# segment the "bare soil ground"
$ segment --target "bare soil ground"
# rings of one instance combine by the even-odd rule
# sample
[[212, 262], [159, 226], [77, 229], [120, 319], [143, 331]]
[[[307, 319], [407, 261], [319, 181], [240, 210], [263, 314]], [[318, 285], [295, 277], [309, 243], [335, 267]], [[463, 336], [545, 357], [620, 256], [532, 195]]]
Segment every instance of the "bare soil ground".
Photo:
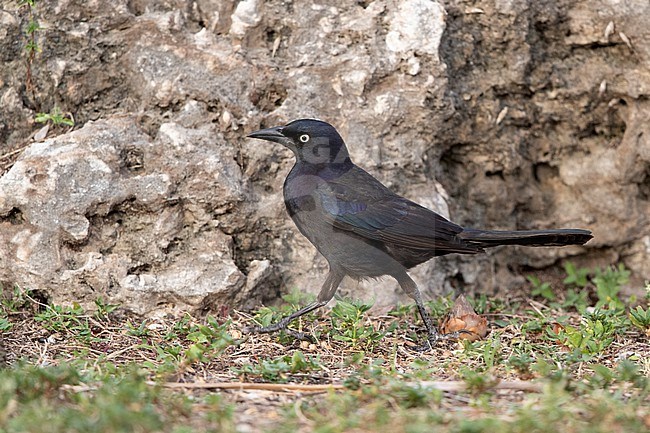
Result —
[[[3, 336], [9, 364], [47, 366], [72, 364], [80, 371], [140, 367], [147, 384], [169, 398], [183, 398], [192, 408], [169, 422], [167, 431], [176, 431], [177, 423], [200, 430], [251, 431], [416, 431], [423, 426], [438, 424], [447, 431], [461, 431], [468, 422], [494, 421], [495, 425], [519, 425], [556, 415], [558, 422], [575, 413], [577, 425], [567, 421], [567, 431], [580, 431], [608, 412], [628, 408], [612, 420], [612, 431], [650, 427], [648, 384], [642, 380], [650, 374], [650, 344], [646, 335], [634, 326], [620, 327], [604, 350], [588, 355], [570, 345], [561, 332], [580, 328], [586, 319], [576, 312], [558, 311], [527, 297], [508, 306], [483, 300], [482, 308], [491, 325], [487, 339], [476, 342], [443, 342], [426, 353], [415, 350], [424, 334], [413, 308], [399, 307], [385, 315], [365, 315], [348, 308], [354, 319], [336, 309], [310, 316], [295, 326], [310, 333], [315, 341], [298, 341], [284, 334], [243, 336], [240, 330], [253, 322], [250, 314], [223, 310], [220, 315], [204, 317], [192, 316], [143, 319], [116, 310], [103, 315], [60, 309], [56, 315], [50, 307], [36, 305], [7, 314], [13, 329]], [[60, 393], [92, 393], [103, 386], [101, 379], [62, 386]], [[215, 422], [213, 405], [204, 403], [217, 394], [224, 414]], [[257, 319], [271, 313], [276, 317], [282, 309], [261, 309]], [[636, 369], [632, 376], [620, 372], [631, 365]], [[168, 410], [162, 403], [156, 408], [163, 418]], [[446, 308], [440, 303], [431, 305], [434, 310]], [[559, 399], [556, 408], [548, 406], [553, 399]], [[340, 301], [345, 307], [356, 305]]]

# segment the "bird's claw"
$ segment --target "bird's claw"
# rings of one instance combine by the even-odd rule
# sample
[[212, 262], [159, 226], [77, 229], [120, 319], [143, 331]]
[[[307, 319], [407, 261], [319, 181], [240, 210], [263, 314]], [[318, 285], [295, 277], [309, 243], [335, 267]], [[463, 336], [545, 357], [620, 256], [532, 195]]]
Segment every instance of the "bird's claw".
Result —
[[242, 333], [247, 334], [258, 334], [271, 333], [276, 332], [281, 330], [285, 330], [288, 323], [284, 323], [281, 321], [264, 327], [260, 326], [252, 326], [246, 327], [242, 329]]
[[316, 341], [314, 337], [310, 335], [303, 332], [297, 331], [290, 329], [286, 328], [288, 329], [284, 329], [284, 332], [294, 338], [300, 341], [306, 341], [310, 343], [316, 343]]
[[315, 339], [310, 335], [303, 332], [297, 331], [289, 328], [277, 326], [276, 324], [265, 327], [254, 326], [243, 328], [242, 331], [243, 334], [261, 334], [282, 331], [288, 335], [300, 341], [307, 341], [311, 343], [316, 343]]
[[455, 341], [459, 339], [461, 334], [474, 334], [470, 331], [464, 330], [460, 330], [455, 332], [443, 334], [436, 331], [429, 334], [425, 343], [421, 345], [415, 347], [414, 350], [418, 352], [427, 352], [434, 348], [441, 341]]
[[259, 334], [272, 332], [272, 331], [265, 329], [267, 328], [256, 326], [248, 326], [250, 327], [245, 327], [241, 330], [242, 334]]

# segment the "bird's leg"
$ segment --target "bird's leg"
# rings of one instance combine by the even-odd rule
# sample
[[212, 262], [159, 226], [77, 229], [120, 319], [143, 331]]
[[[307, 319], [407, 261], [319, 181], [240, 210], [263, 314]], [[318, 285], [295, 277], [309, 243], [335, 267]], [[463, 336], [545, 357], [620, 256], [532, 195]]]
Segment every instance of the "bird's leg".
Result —
[[422, 300], [421, 294], [415, 282], [405, 272], [397, 278], [397, 280], [404, 292], [415, 301], [420, 315], [424, 323], [427, 330], [427, 339], [429, 347], [425, 347], [422, 349], [427, 350], [435, 346], [438, 341], [444, 339], [457, 338], [458, 334], [441, 334], [434, 325], [428, 312], [426, 309]]
[[271, 333], [283, 330], [298, 339], [304, 340], [309, 338], [303, 333], [287, 329], [289, 323], [303, 315], [308, 313], [325, 305], [332, 299], [336, 291], [344, 276], [343, 272], [331, 268], [320, 291], [316, 301], [306, 306], [277, 322], [265, 327], [251, 327], [243, 329], [245, 333]]

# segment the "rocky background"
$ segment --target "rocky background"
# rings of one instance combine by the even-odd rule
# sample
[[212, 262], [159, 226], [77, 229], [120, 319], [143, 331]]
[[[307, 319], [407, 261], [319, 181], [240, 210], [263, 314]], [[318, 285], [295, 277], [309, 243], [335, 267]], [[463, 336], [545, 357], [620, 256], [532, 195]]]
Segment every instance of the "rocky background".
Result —
[[[17, 285], [35, 290], [51, 302], [92, 304], [98, 297], [140, 313], [256, 306], [294, 288], [317, 293], [327, 265], [286, 217], [281, 196], [282, 181], [294, 161], [287, 149], [244, 137], [250, 131], [302, 117], [318, 117], [335, 125], [348, 143], [354, 160], [396, 191], [467, 226], [504, 229], [579, 227], [592, 229], [596, 237], [587, 246], [558, 249], [501, 248], [477, 257], [446, 257], [421, 266], [412, 273], [428, 299], [451, 290], [510, 293], [524, 287], [522, 275], [538, 270], [556, 270], [567, 257], [583, 267], [624, 262], [638, 280], [650, 279], [650, 3], [646, 0], [479, 0], [271, 1], [144, 0], [86, 1], [37, 1], [34, 8], [3, 0], [0, 20], [0, 280], [5, 290]], [[406, 300], [392, 280], [344, 282], [343, 293], [387, 304]], [[55, 106], [75, 120], [74, 128], [52, 125], [46, 133], [35, 121], [36, 113], [51, 113]], [[40, 49], [31, 60], [25, 50], [31, 38], [25, 32], [32, 17], [41, 25], [33, 39]]]

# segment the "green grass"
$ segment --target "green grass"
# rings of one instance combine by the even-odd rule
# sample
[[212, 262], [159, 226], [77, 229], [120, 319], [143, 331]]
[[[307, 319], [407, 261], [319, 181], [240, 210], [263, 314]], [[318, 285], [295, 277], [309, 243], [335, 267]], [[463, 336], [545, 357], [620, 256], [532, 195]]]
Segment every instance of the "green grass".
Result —
[[41, 123], [50, 123], [55, 126], [69, 126], [71, 127], [75, 125], [74, 119], [70, 113], [63, 113], [61, 109], [57, 106], [54, 106], [49, 113], [37, 113], [35, 119], [36, 122]]
[[[648, 289], [642, 299], [622, 299], [621, 288], [630, 278], [624, 267], [580, 270], [568, 264], [562, 288], [531, 278], [533, 299], [523, 297], [505, 302], [482, 295], [469, 300], [491, 323], [491, 331], [484, 340], [444, 343], [425, 354], [414, 350], [425, 334], [413, 306], [398, 306], [386, 316], [373, 316], [365, 302], [340, 300], [332, 309], [309, 315], [291, 326], [312, 334], [317, 343], [296, 341], [287, 335], [243, 336], [239, 330], [252, 322], [248, 315], [198, 317], [189, 314], [161, 319], [143, 318], [120, 312], [119, 308], [100, 299], [87, 311], [79, 305], [43, 305], [36, 293], [16, 287], [3, 289], [0, 311], [0, 335], [9, 354], [10, 367], [0, 370], [0, 432], [191, 432], [195, 431], [442, 432], [646, 432], [650, 427], [650, 362]], [[254, 316], [257, 323], [268, 324], [310, 300], [294, 291], [282, 306], [261, 308]], [[444, 297], [427, 303], [437, 320], [448, 311], [453, 300]], [[270, 384], [298, 387], [287, 390], [264, 388]], [[319, 385], [337, 385], [324, 391]], [[231, 385], [247, 389], [224, 389]]]

